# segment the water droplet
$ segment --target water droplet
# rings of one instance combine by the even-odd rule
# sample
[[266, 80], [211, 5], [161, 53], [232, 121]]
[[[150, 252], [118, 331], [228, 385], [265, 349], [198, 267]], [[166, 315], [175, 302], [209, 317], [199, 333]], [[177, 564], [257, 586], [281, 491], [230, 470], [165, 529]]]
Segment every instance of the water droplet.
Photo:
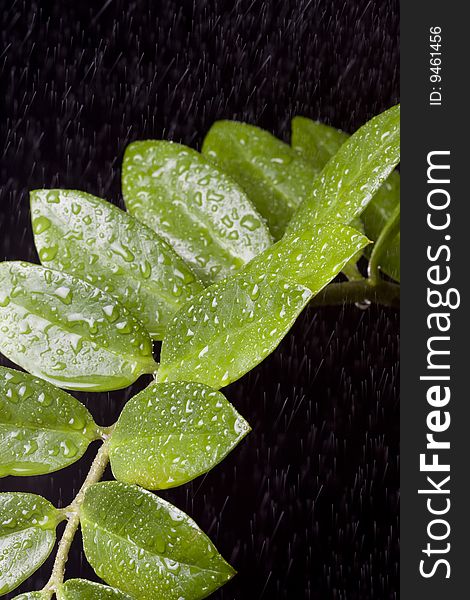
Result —
[[51, 222], [48, 218], [44, 216], [37, 217], [39, 218], [34, 219], [32, 224], [34, 233], [36, 234], [40, 234], [44, 232], [50, 228], [51, 226]]
[[146, 279], [150, 278], [150, 277], [152, 273], [152, 268], [150, 263], [146, 260], [140, 264], [139, 267], [140, 272], [142, 276]]
[[41, 262], [47, 262], [52, 260], [57, 256], [58, 250], [58, 246], [56, 245], [52, 245], [52, 246], [41, 248], [39, 252], [39, 255]]
[[241, 226], [250, 231], [254, 231], [259, 228], [261, 224], [260, 220], [255, 217], [251, 215], [246, 215], [241, 219], [240, 224]]
[[37, 401], [42, 405], [46, 407], [50, 406], [52, 403], [52, 397], [48, 395], [46, 395], [42, 392], [37, 398]]
[[10, 302], [10, 297], [4, 291], [0, 290], [0, 307], [2, 307], [3, 308], [8, 306]]
[[64, 286], [60, 286], [62, 287], [57, 288], [54, 293], [64, 304], [69, 305], [71, 304], [73, 297], [72, 291], [68, 287]]
[[60, 443], [60, 447], [65, 457], [72, 458], [76, 456], [78, 452], [78, 448], [77, 447], [72, 441], [68, 440], [65, 440]]

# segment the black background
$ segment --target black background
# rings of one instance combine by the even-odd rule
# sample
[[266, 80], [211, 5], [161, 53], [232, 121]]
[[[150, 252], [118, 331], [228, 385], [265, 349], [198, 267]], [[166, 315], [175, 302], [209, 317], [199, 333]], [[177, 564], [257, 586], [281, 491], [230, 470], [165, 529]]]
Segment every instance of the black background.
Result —
[[[9, 2], [1, 3], [0, 92], [0, 258], [36, 260], [29, 221], [27, 189], [44, 186], [80, 188], [121, 204], [119, 170], [126, 143], [139, 138], [168, 138], [198, 147], [214, 119], [240, 118], [264, 127], [288, 141], [290, 119], [297, 114], [317, 118], [351, 132], [373, 115], [399, 101], [398, 0], [370, 1], [305, 0], [277, 2], [135, 1]], [[278, 350], [258, 368], [228, 389], [226, 394], [253, 426], [253, 432], [223, 463], [202, 479], [162, 495], [189, 513], [212, 538], [223, 555], [239, 570], [239, 576], [212, 597], [221, 600], [278, 599], [390, 599], [398, 596], [398, 313], [373, 306], [366, 312], [355, 307], [306, 310]], [[1, 488], [40, 492], [61, 506], [70, 502], [84, 476], [94, 447], [80, 463], [50, 477], [5, 479]], [[81, 396], [99, 423], [111, 424], [127, 398], [147, 383], [143, 379], [131, 391]], [[68, 567], [68, 575], [94, 577], [76, 542]], [[50, 560], [22, 590], [40, 586], [50, 573]]]

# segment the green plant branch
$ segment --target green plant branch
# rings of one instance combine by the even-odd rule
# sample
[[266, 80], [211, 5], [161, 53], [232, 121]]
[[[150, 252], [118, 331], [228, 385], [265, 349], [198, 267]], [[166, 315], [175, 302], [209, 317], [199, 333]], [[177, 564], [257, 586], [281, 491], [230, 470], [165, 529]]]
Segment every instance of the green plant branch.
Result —
[[65, 569], [70, 549], [72, 543], [80, 523], [80, 509], [84, 499], [87, 489], [93, 484], [101, 480], [109, 460], [109, 442], [105, 441], [101, 446], [91, 466], [87, 476], [78, 493], [70, 505], [63, 510], [67, 517], [68, 521], [59, 544], [50, 579], [43, 589], [43, 593], [49, 598], [54, 594], [58, 586], [63, 583], [65, 573]]
[[369, 279], [363, 279], [330, 284], [323, 289], [319, 294], [312, 299], [309, 305], [318, 306], [336, 306], [351, 303], [365, 303], [369, 302], [395, 308], [399, 308], [400, 304], [400, 285], [380, 279], [376, 281]]

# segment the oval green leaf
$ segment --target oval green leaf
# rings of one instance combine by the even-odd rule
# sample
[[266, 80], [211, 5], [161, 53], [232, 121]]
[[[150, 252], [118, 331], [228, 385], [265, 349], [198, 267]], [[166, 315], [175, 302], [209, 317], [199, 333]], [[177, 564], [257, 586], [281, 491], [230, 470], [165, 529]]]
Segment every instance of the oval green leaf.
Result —
[[246, 192], [260, 213], [268, 222], [271, 231], [276, 239], [280, 238], [295, 211], [303, 200], [309, 195], [313, 181], [320, 171], [308, 162], [303, 160], [291, 147], [264, 130], [248, 124], [234, 121], [217, 121], [211, 128], [205, 138], [202, 151], [205, 155], [226, 171]]
[[310, 229], [313, 224], [328, 221], [335, 221], [349, 223], [363, 212], [372, 198], [399, 162], [400, 154], [400, 107], [397, 105], [370, 120], [358, 130], [343, 144], [335, 155], [330, 159], [314, 182], [312, 193], [302, 204], [289, 225], [288, 230], [290, 232]]
[[272, 240], [264, 222], [244, 193], [234, 181], [194, 150], [179, 144], [163, 141], [142, 141], [133, 143], [127, 147], [124, 158], [122, 177], [123, 194], [128, 210], [141, 221], [149, 226], [167, 241], [205, 283], [211, 283], [232, 274], [271, 244]]
[[104, 391], [126, 387], [143, 374], [155, 371], [156, 365], [152, 356], [152, 342], [142, 324], [123, 306], [113, 298], [96, 288], [70, 275], [27, 263], [13, 262], [0, 263], [0, 352], [32, 374], [64, 388], [77, 390]]
[[194, 381], [206, 384], [216, 389], [225, 386], [238, 379], [259, 363], [275, 349], [312, 296], [311, 290], [301, 285], [287, 282], [275, 276], [261, 274], [253, 276], [247, 272], [211, 286], [179, 312], [169, 326], [162, 346], [160, 370], [157, 377], [157, 381]]
[[326, 164], [348, 138], [348, 134], [340, 130], [317, 121], [312, 120], [301, 116], [297, 116], [292, 119], [291, 126], [292, 133], [291, 138], [291, 143], [292, 147], [304, 160], [308, 160], [315, 168], [321, 171]]
[[[292, 121], [292, 146], [304, 159], [312, 162], [315, 167], [322, 169], [331, 157], [338, 152], [341, 146], [349, 138], [348, 134], [327, 125], [302, 117], [295, 117]], [[400, 202], [400, 176], [397, 171], [393, 171], [388, 178], [374, 195], [361, 216], [366, 235], [375, 242], [391, 217], [396, 207]], [[388, 251], [381, 256], [381, 269], [390, 277], [398, 281], [400, 276], [400, 234], [398, 233], [393, 240], [389, 240]]]
[[59, 470], [78, 460], [84, 453], [91, 441], [100, 438], [100, 432], [87, 409], [77, 400], [65, 392], [28, 374], [0, 366], [0, 477], [9, 475], [20, 476], [39, 475]]
[[157, 381], [197, 381], [218, 389], [236, 380], [259, 363], [276, 348], [308, 301], [339, 273], [348, 260], [369, 241], [354, 229], [337, 224], [326, 224], [313, 227], [311, 231], [297, 236], [287, 236], [257, 257], [236, 276], [215, 284], [203, 292], [177, 314], [169, 326], [162, 347], [160, 368], [157, 377]]
[[110, 457], [112, 470], [116, 479], [130, 483], [136, 483], [147, 489], [163, 489], [181, 485], [208, 471], [221, 461], [240, 441], [249, 431], [249, 426], [222, 394], [207, 386], [196, 383], [177, 382], [152, 384], [128, 402], [120, 416], [110, 440]]
[[81, 512], [81, 524], [86, 557], [97, 574], [109, 584], [141, 600], [154, 600], [161, 597], [167, 600], [198, 600], [206, 597], [230, 579], [235, 573], [220, 555], [210, 540], [186, 514], [162, 499], [136, 486], [118, 482], [103, 482], [91, 486], [86, 493]]
[[84, 192], [68, 190], [38, 190], [31, 192], [31, 212], [35, 242], [41, 262], [45, 266], [77, 276], [114, 297], [139, 318], [154, 339], [162, 339], [167, 322], [177, 310], [204, 287], [174, 250], [152, 230], [112, 204]]
[[131, 596], [114, 588], [93, 582], [81, 579], [71, 579], [58, 587], [56, 594], [58, 600], [134, 600]]
[[0, 493], [0, 546], [2, 558], [0, 565], [0, 594], [5, 594], [14, 589], [24, 581], [43, 564], [52, 550], [56, 537], [55, 530], [57, 525], [63, 518], [61, 512], [45, 499], [34, 494], [24, 493]]

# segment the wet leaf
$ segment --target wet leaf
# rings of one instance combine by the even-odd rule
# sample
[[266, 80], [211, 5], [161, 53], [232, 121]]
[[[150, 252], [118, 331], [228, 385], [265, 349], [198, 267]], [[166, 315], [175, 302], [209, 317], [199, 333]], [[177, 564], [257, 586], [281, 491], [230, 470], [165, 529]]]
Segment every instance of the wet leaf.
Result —
[[[399, 243], [400, 219], [400, 205], [398, 204], [383, 228], [374, 246], [369, 263], [369, 269], [370, 275], [373, 279], [378, 277], [378, 272], [384, 269], [384, 264], [387, 265], [386, 273], [399, 282], [400, 274], [399, 253], [397, 257], [396, 239]], [[393, 264], [395, 270], [389, 270]]]
[[160, 372], [157, 377], [158, 381], [176, 381], [185, 380], [202, 382], [217, 389], [236, 380], [254, 367], [275, 349], [312, 296], [311, 290], [303, 286], [287, 282], [275, 276], [265, 275], [252, 276], [248, 273], [228, 279], [209, 288], [178, 313], [170, 324], [162, 347]]
[[316, 224], [308, 231], [286, 236], [252, 261], [246, 268], [246, 272], [269, 273], [291, 283], [300, 284], [310, 289], [314, 296], [341, 271], [346, 263], [366, 246], [370, 242], [361, 232], [351, 227], [337, 223]]
[[87, 409], [77, 400], [65, 392], [28, 374], [0, 366], [0, 477], [11, 475], [20, 476], [39, 475], [59, 470], [75, 462], [83, 455], [91, 441], [100, 438], [99, 430]]
[[308, 301], [339, 273], [346, 262], [367, 243], [367, 239], [351, 228], [337, 224], [313, 226], [311, 231], [296, 236], [286, 237], [256, 258], [236, 276], [212, 286], [203, 292], [177, 314], [169, 326], [162, 347], [160, 369], [157, 376], [157, 381], [198, 381], [218, 389], [236, 380], [259, 363], [276, 348]]
[[57, 594], [58, 600], [134, 600], [131, 596], [114, 588], [93, 582], [81, 579], [71, 579], [58, 587]]
[[152, 384], [128, 402], [120, 416], [110, 440], [110, 455], [113, 474], [119, 480], [140, 485], [148, 489], [160, 489], [178, 486], [208, 471], [221, 461], [240, 441], [249, 432], [249, 426], [222, 394], [202, 384], [179, 382]]
[[110, 203], [84, 192], [67, 190], [38, 190], [31, 193], [31, 212], [36, 245], [41, 262], [45, 266], [72, 274], [99, 288], [114, 297], [139, 318], [154, 339], [162, 339], [167, 322], [177, 310], [204, 287], [174, 250], [152, 230]]
[[258, 210], [267, 220], [271, 231], [277, 240], [281, 237], [294, 212], [310, 192], [314, 180], [320, 171], [303, 159], [289, 146], [266, 131], [254, 126], [234, 121], [217, 121], [211, 128], [205, 138], [202, 151], [206, 156], [219, 165], [242, 186]]
[[288, 232], [310, 229], [313, 224], [328, 221], [335, 221], [349, 223], [362, 213], [374, 195], [399, 162], [400, 150], [400, 107], [397, 105], [370, 120], [347, 140], [325, 166], [314, 182], [312, 194], [302, 204], [290, 223]]
[[[303, 158], [312, 162], [315, 167], [322, 169], [331, 157], [338, 152], [342, 144], [349, 138], [348, 134], [327, 125], [301, 117], [295, 117], [292, 121], [292, 147], [301, 154]], [[375, 194], [361, 215], [366, 235], [373, 241], [377, 241], [384, 227], [391, 217], [396, 207], [400, 202], [400, 174], [394, 170]], [[399, 281], [400, 267], [400, 235], [399, 232], [389, 244], [388, 251], [381, 258], [381, 269], [390, 277]]]
[[317, 169], [321, 171], [326, 164], [348, 138], [348, 134], [340, 130], [317, 121], [300, 116], [292, 118], [291, 126], [292, 130], [291, 143], [292, 148], [305, 160], [307, 160]]
[[96, 573], [109, 584], [141, 600], [154, 600], [161, 597], [167, 600], [198, 600], [206, 597], [234, 576], [234, 570], [225, 562], [209, 539], [187, 515], [164, 500], [136, 486], [118, 482], [102, 482], [94, 485], [87, 491], [81, 513], [81, 520], [85, 554]]
[[0, 352], [32, 374], [64, 388], [95, 391], [118, 389], [128, 386], [142, 374], [152, 372], [157, 368], [152, 356], [151, 339], [141, 323], [134, 318], [119, 302], [96, 288], [72, 276], [28, 263], [6, 262], [0, 264]]
[[[393, 218], [394, 211], [400, 206], [400, 175], [394, 171], [379, 190], [367, 208], [361, 216], [364, 224], [364, 228], [366, 233], [370, 239], [376, 242], [389, 221]], [[382, 271], [396, 281], [400, 281], [400, 231], [388, 242], [387, 252], [382, 254], [380, 266]]]
[[0, 565], [0, 594], [5, 594], [14, 589], [24, 581], [42, 565], [52, 550], [56, 536], [55, 530], [58, 523], [63, 519], [62, 514], [53, 505], [43, 498], [34, 494], [24, 493], [0, 493], [0, 551], [2, 558]]
[[195, 150], [179, 144], [163, 141], [142, 141], [133, 143], [127, 147], [124, 158], [122, 179], [123, 193], [128, 211], [161, 235], [192, 268], [204, 282], [211, 283], [233, 273], [271, 244], [271, 237], [264, 222], [242, 190], [232, 179], [213, 165]]

